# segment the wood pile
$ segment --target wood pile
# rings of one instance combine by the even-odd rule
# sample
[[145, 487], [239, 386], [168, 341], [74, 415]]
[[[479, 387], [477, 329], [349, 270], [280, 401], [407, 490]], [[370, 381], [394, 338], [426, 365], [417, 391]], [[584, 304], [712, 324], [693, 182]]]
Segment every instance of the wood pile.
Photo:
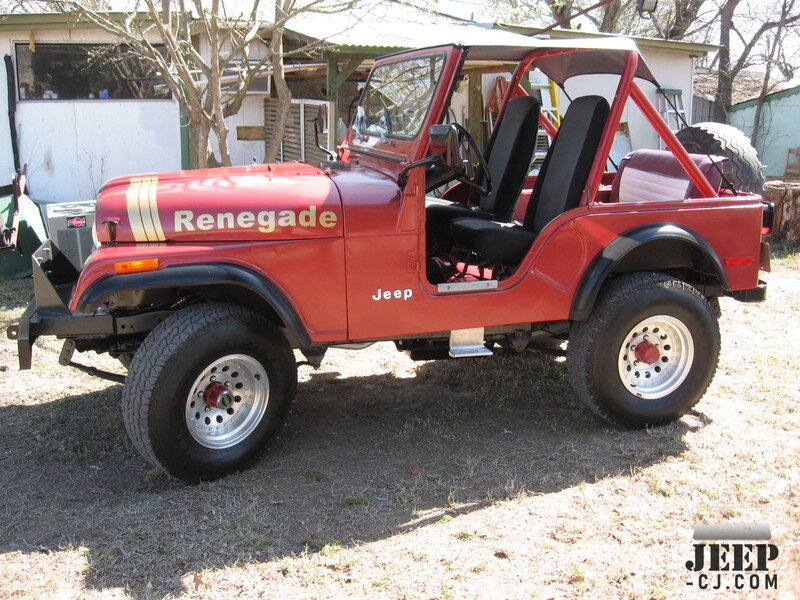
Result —
[[775, 180], [766, 182], [765, 187], [764, 199], [773, 202], [775, 208], [773, 229], [771, 237], [776, 240], [786, 240], [794, 242], [800, 242], [800, 180], [790, 181]]

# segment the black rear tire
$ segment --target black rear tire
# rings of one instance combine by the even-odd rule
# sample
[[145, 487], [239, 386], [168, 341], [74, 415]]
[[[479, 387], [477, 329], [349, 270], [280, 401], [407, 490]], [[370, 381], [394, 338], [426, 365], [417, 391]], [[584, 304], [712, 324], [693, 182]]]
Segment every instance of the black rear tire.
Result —
[[[219, 303], [205, 303], [179, 311], [158, 325], [147, 337], [133, 357], [122, 396], [122, 409], [124, 424], [134, 446], [148, 462], [172, 476], [190, 483], [215, 479], [244, 468], [253, 462], [277, 435], [288, 416], [297, 385], [297, 368], [293, 353], [284, 337], [273, 323], [253, 311], [234, 305]], [[242, 357], [256, 367], [249, 383], [255, 390], [250, 396], [266, 398], [248, 418], [251, 403], [246, 388], [231, 407], [225, 410], [207, 407], [197, 382], [204, 377], [202, 387], [206, 390], [210, 366], [231, 356]], [[222, 430], [229, 426], [235, 431], [239, 424], [249, 422], [243, 433], [230, 439], [230, 445], [215, 441], [213, 429], [224, 418], [231, 418], [217, 429]], [[226, 400], [231, 402], [243, 377], [231, 369], [230, 374], [212, 378], [230, 390]], [[192, 419], [195, 413], [190, 404], [197, 404], [198, 424], [218, 415], [220, 420], [212, 421], [208, 432], [200, 434]]]
[[705, 122], [692, 125], [679, 131], [676, 135], [681, 144], [691, 153], [716, 155], [725, 157], [729, 159], [729, 164], [724, 171], [725, 176], [737, 191], [748, 192], [762, 194], [765, 181], [763, 173], [763, 166], [758, 157], [757, 152], [746, 135], [739, 130], [732, 126], [715, 122]]
[[[567, 351], [567, 366], [572, 386], [583, 403], [597, 415], [614, 425], [631, 428], [666, 424], [679, 418], [700, 400], [712, 380], [717, 365], [720, 346], [720, 336], [714, 306], [693, 287], [684, 282], [659, 273], [636, 273], [617, 276], [602, 288], [591, 316], [572, 325]], [[655, 319], [668, 318], [689, 335], [680, 354], [659, 338], [666, 333], [649, 331], [651, 342], [664, 344], [652, 362], [633, 369], [633, 374], [623, 376], [628, 355], [635, 353], [630, 337], [640, 324]], [[653, 379], [636, 380], [637, 384], [644, 386], [668, 375], [667, 364], [681, 369], [670, 389], [668, 378], [662, 393], [656, 391], [649, 398], [644, 389], [629, 385], [635, 372], [641, 369], [643, 378], [646, 371], [654, 375]], [[680, 357], [692, 354], [692, 358], [682, 361]], [[668, 357], [666, 350], [676, 352]]]

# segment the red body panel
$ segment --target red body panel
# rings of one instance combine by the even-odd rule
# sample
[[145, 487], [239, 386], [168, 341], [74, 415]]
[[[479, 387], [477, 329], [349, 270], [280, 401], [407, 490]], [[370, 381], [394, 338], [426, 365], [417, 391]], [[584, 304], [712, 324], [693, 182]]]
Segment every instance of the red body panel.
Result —
[[159, 257], [161, 269], [174, 265], [222, 262], [240, 265], [261, 273], [280, 288], [301, 318], [313, 341], [321, 342], [347, 339], [347, 311], [345, 291], [344, 245], [342, 238], [314, 240], [234, 243], [152, 244], [124, 244], [103, 247], [95, 251], [81, 272], [70, 302], [70, 309], [75, 310], [82, 295], [91, 283], [104, 276], [121, 276], [114, 271], [114, 263], [135, 258]]
[[[354, 340], [475, 327], [568, 319], [576, 287], [590, 264], [608, 243], [626, 231], [646, 223], [669, 223], [682, 226], [701, 235], [713, 246], [723, 263], [726, 257], [759, 256], [761, 205], [759, 197], [711, 201], [690, 200], [679, 203], [601, 204], [576, 209], [562, 215], [549, 224], [535, 240], [525, 260], [513, 276], [500, 282], [497, 290], [442, 294], [426, 281], [424, 272], [416, 258], [424, 241], [414, 234], [382, 234], [346, 241], [350, 338]], [[758, 264], [724, 266], [731, 290], [754, 288], [758, 281]], [[423, 199], [406, 196], [406, 201], [424, 205]], [[390, 292], [389, 299], [377, 290]]]
[[408, 218], [404, 218], [402, 196], [395, 179], [373, 169], [359, 167], [351, 169], [331, 172], [331, 179], [339, 190], [341, 197], [347, 199], [343, 206], [346, 238], [374, 235], [375, 231], [395, 232], [403, 230], [416, 232], [416, 220], [407, 223]]

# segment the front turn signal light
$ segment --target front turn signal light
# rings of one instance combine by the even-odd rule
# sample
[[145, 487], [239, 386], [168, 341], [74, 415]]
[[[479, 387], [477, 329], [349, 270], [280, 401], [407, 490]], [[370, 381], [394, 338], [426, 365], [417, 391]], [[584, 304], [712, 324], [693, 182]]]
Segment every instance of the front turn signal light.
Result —
[[114, 263], [114, 270], [117, 272], [132, 272], [159, 269], [159, 258], [149, 258], [147, 259], [138, 259], [119, 262]]

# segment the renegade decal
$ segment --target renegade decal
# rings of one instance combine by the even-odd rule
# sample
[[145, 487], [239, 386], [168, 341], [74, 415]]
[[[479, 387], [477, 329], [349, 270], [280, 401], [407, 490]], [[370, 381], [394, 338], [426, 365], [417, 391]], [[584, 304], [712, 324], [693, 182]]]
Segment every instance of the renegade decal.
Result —
[[127, 210], [132, 232], [136, 242], [154, 242], [166, 240], [158, 212], [156, 194], [158, 178], [154, 177], [136, 177], [132, 178], [126, 194]]
[[298, 211], [289, 209], [277, 211], [271, 210], [255, 212], [246, 211], [237, 213], [229, 212], [213, 214], [204, 213], [195, 216], [194, 212], [190, 210], [180, 210], [174, 212], [174, 232], [202, 230], [201, 231], [229, 229], [257, 227], [261, 233], [271, 233], [278, 227], [294, 227], [298, 226], [312, 228], [318, 225], [324, 228], [335, 227], [337, 222], [337, 214], [331, 211], [322, 211], [317, 216], [317, 206], [311, 206], [304, 210]]
[[385, 290], [378, 288], [375, 294], [371, 296], [372, 301], [388, 300], [393, 298], [398, 299], [407, 300], [412, 297], [413, 293], [412, 289], [407, 288], [405, 289]]

